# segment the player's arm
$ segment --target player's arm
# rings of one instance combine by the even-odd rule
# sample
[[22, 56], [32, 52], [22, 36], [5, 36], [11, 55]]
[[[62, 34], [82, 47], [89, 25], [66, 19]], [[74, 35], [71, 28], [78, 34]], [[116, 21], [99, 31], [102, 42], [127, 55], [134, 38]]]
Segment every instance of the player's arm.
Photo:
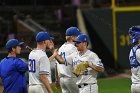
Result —
[[90, 65], [89, 63], [89, 67], [98, 72], [104, 72], [104, 67], [102, 66], [98, 66], [94, 64]]
[[51, 54], [53, 55], [49, 57], [49, 61], [52, 62], [52, 61], [55, 57], [57, 54], [57, 50], [54, 50], [53, 54]]
[[51, 86], [48, 79], [48, 75], [44, 74], [41, 74], [40, 77], [41, 82], [42, 81], [46, 88], [49, 93], [53, 93]]
[[40, 60], [39, 70], [40, 80], [42, 81], [49, 93], [53, 93], [52, 90], [50, 83], [48, 77], [49, 79], [49, 76], [50, 72], [49, 74], [50, 69], [50, 65], [48, 65], [49, 63], [49, 58], [48, 60], [47, 56], [44, 55], [44, 57], [42, 57], [38, 60]]
[[98, 72], [104, 72], [104, 68], [103, 63], [102, 63], [100, 58], [95, 54], [91, 54], [89, 57], [89, 58], [91, 62], [89, 63], [89, 67]]
[[56, 63], [55, 66], [55, 85], [56, 89], [61, 89], [60, 83], [59, 80], [60, 82], [58, 74], [57, 65], [59, 63]]
[[24, 73], [28, 70], [28, 66], [27, 63], [26, 63], [19, 59], [16, 59], [14, 60], [18, 62], [15, 62], [16, 66], [16, 68], [20, 73]]
[[53, 60], [55, 58], [60, 64], [64, 64], [65, 62], [65, 61], [62, 56], [61, 57], [58, 53], [58, 49], [54, 49], [50, 51], [54, 54], [50, 57], [49, 56], [49, 60]]

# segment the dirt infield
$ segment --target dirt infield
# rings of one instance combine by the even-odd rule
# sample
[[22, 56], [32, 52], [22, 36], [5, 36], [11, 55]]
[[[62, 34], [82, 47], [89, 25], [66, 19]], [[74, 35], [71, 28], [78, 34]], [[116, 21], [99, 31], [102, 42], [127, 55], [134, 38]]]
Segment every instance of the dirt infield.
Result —
[[122, 74], [117, 74], [109, 77], [103, 78], [99, 78], [104, 80], [109, 79], [113, 79], [126, 78], [131, 78], [131, 74], [129, 73], [120, 73]]

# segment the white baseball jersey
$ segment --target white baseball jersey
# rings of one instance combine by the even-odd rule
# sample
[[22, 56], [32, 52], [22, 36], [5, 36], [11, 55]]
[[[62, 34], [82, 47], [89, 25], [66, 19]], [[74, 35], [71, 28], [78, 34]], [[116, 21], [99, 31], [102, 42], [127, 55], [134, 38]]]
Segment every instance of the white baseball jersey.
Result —
[[[67, 56], [75, 52], [76, 50], [77, 52], [77, 48], [72, 44], [67, 42], [63, 44], [59, 49], [59, 50], [58, 54], [61, 55], [66, 61], [66, 56]], [[58, 70], [58, 74], [61, 78], [61, 76], [65, 76], [72, 77], [72, 66], [70, 65], [67, 64], [69, 63], [61, 64], [58, 63], [57, 66]]]
[[[82, 55], [80, 55], [79, 52], [75, 52], [69, 56], [67, 57], [66, 58], [66, 62], [67, 62], [73, 66], [73, 68], [78, 64], [84, 61], [88, 61], [90, 65], [91, 64], [92, 66], [92, 64], [103, 67], [103, 65], [101, 61], [101, 59], [99, 59], [99, 57], [93, 52], [89, 50], [88, 50]], [[89, 84], [93, 83], [97, 83], [97, 78], [96, 80], [97, 76], [97, 73], [99, 72], [97, 72], [91, 68], [87, 68], [84, 72], [83, 75], [79, 76], [78, 79], [77, 83], [75, 83], [79, 85], [85, 83]]]
[[140, 84], [140, 46], [134, 46], [131, 50], [129, 56], [130, 63], [131, 67], [132, 77], [131, 75], [132, 84]]
[[[50, 63], [45, 51], [40, 49], [35, 49], [31, 51], [29, 55], [29, 85], [33, 85], [42, 84], [42, 83], [39, 78], [40, 73], [41, 74], [44, 74], [49, 75], [50, 73]], [[49, 76], [48, 78], [51, 84], [51, 79]]]

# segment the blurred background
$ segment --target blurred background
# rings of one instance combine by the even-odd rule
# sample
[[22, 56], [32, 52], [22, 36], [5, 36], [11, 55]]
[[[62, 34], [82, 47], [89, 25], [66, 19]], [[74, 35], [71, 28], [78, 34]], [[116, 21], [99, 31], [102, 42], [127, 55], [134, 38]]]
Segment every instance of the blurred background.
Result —
[[[0, 60], [7, 56], [7, 52], [5, 49], [5, 45], [6, 41], [12, 38], [16, 38], [24, 42], [32, 48], [36, 47], [35, 39], [35, 35], [40, 31], [46, 31], [50, 33], [54, 38], [54, 42], [56, 47], [60, 47], [65, 41], [65, 31], [68, 27], [73, 26], [77, 26], [80, 30], [82, 32], [88, 35], [90, 39], [90, 43], [89, 48], [97, 54], [101, 58], [103, 63], [106, 70], [104, 73], [100, 73], [98, 77], [99, 79], [99, 93], [130, 93], [130, 84], [131, 86], [130, 75], [131, 75], [130, 70], [129, 60], [128, 58], [130, 49], [129, 40], [128, 30], [131, 26], [135, 25], [139, 25], [140, 15], [140, 0], [0, 0]], [[27, 61], [30, 50], [24, 49], [23, 48], [22, 53], [19, 57]], [[52, 69], [54, 68], [54, 64], [52, 62]], [[113, 92], [110, 91], [112, 85]]]

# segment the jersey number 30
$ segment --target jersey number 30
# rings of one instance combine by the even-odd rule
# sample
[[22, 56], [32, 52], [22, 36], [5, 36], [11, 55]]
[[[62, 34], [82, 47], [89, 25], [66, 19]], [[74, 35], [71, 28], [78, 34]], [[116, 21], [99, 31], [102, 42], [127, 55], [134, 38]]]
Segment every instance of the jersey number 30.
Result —
[[35, 73], [36, 71], [35, 64], [35, 60], [33, 59], [29, 59], [29, 72], [31, 72]]

